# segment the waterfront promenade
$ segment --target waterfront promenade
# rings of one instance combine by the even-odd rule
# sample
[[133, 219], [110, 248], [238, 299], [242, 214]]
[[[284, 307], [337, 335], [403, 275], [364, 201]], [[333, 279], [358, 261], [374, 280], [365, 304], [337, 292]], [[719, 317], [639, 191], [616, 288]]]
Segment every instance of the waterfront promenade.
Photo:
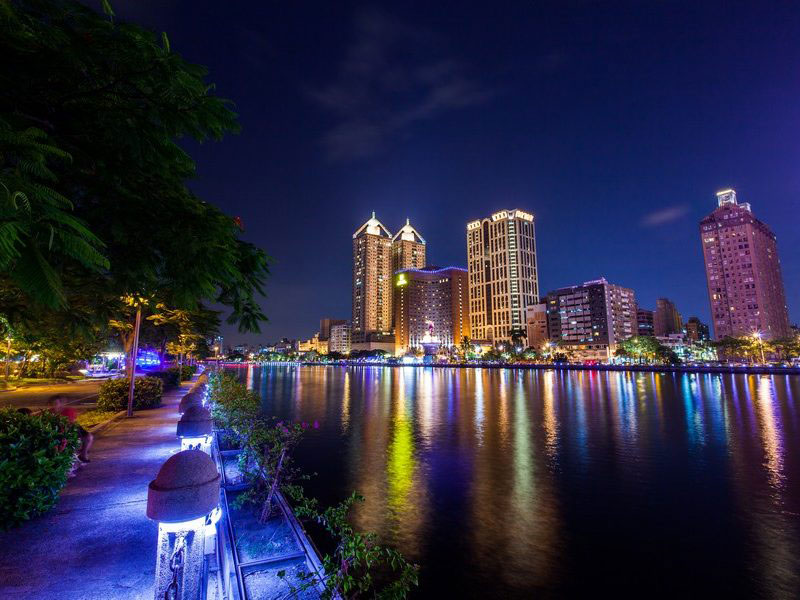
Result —
[[123, 418], [113, 423], [97, 437], [91, 455], [91, 462], [81, 467], [76, 476], [67, 483], [56, 506], [48, 512], [16, 528], [0, 533], [0, 596], [8, 600], [64, 598], [87, 600], [114, 599], [139, 600], [152, 599], [156, 552], [157, 525], [145, 516], [147, 486], [163, 463], [177, 448], [175, 429], [178, 418], [177, 404], [192, 382], [184, 382], [181, 388], [165, 392], [162, 406], [156, 409], [138, 411], [132, 419]]

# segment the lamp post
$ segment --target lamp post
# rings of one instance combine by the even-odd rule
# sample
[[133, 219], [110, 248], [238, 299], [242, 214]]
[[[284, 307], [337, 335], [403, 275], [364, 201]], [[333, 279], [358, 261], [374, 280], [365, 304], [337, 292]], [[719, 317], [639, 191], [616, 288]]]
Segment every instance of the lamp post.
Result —
[[147, 299], [139, 296], [128, 296], [122, 299], [129, 305], [136, 307], [136, 315], [133, 335], [134, 335], [131, 353], [131, 360], [129, 389], [127, 411], [127, 417], [133, 417], [133, 411], [135, 384], [135, 376], [136, 362], [138, 351], [138, 345], [142, 311], [142, 306], [147, 303]]
[[148, 486], [146, 517], [159, 522], [156, 573], [154, 599], [172, 598], [179, 600], [194, 600], [200, 597], [204, 558], [207, 537], [213, 537], [216, 531], [216, 522], [221, 514], [219, 508], [220, 476], [213, 461], [209, 455], [198, 450], [184, 450], [170, 457], [161, 467], [156, 477]]

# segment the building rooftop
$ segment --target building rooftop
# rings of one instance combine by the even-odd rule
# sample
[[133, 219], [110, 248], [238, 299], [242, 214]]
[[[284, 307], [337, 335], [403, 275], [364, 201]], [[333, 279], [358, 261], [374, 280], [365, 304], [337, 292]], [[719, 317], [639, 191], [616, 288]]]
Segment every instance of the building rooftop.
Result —
[[409, 241], [423, 244], [427, 244], [424, 239], [414, 227], [410, 225], [410, 220], [408, 218], [406, 224], [397, 232], [393, 238], [393, 242], [399, 239], [403, 241]]
[[374, 210], [372, 213], [372, 217], [366, 222], [353, 234], [353, 239], [363, 234], [375, 235], [381, 237], [392, 238], [389, 230], [376, 218]]

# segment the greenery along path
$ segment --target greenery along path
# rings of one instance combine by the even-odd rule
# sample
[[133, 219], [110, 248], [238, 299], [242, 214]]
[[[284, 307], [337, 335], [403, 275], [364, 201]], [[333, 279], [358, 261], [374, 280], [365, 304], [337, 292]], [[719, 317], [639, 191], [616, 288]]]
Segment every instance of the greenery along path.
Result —
[[10, 531], [0, 533], [0, 596], [6, 600], [45, 598], [151, 600], [154, 577], [157, 525], [145, 517], [147, 486], [163, 463], [178, 447], [175, 431], [178, 418], [177, 404], [190, 385], [187, 381], [181, 388], [165, 392], [162, 407], [137, 412], [134, 418], [119, 420], [97, 437], [91, 455], [91, 463], [83, 466], [62, 492], [60, 500], [50, 512]]

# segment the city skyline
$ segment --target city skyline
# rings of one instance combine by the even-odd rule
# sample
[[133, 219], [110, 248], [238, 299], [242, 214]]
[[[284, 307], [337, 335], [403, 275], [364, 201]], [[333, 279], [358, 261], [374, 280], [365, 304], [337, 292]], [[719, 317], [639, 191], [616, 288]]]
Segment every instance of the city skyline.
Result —
[[[350, 315], [349, 249], [343, 238], [373, 210], [394, 228], [408, 218], [431, 243], [429, 264], [464, 264], [463, 223], [508, 206], [522, 206], [537, 217], [541, 290], [546, 291], [601, 277], [634, 289], [642, 306], [654, 308], [658, 297], [670, 297], [683, 313], [711, 322], [696, 223], [707, 214], [715, 192], [730, 186], [756, 206], [758, 216], [778, 237], [791, 322], [800, 321], [800, 261], [791, 249], [800, 246], [800, 230], [789, 216], [800, 213], [800, 149], [795, 131], [800, 115], [797, 104], [800, 15], [793, 7], [715, 2], [593, 6], [575, 12], [558, 3], [507, 5], [508, 19], [482, 27], [484, 7], [467, 1], [456, 14], [439, 5], [419, 3], [366, 9], [353, 4], [284, 7], [279, 22], [268, 5], [230, 11], [212, 2], [115, 6], [119, 20], [131, 20], [168, 32], [173, 49], [188, 59], [208, 66], [220, 95], [234, 99], [243, 130], [223, 145], [183, 143], [198, 162], [198, 177], [189, 183], [197, 193], [243, 221], [244, 237], [265, 248], [275, 259], [262, 306], [270, 319], [260, 335], [240, 335], [229, 325], [222, 328], [226, 340], [252, 342], [313, 335], [319, 314]], [[312, 225], [314, 244], [299, 244]], [[364, 48], [372, 49], [372, 60], [358, 61]], [[300, 43], [309, 34], [318, 42], [312, 45]], [[186, 12], [203, 16], [187, 20]]]

